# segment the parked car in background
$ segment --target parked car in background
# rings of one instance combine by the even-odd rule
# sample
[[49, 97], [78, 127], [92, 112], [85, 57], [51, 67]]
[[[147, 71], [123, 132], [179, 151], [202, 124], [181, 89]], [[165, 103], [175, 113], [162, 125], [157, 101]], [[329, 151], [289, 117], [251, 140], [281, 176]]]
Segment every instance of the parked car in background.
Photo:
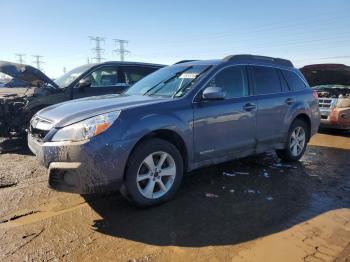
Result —
[[39, 70], [31, 66], [5, 62], [0, 62], [0, 72], [1, 72], [21, 81], [24, 81], [30, 84], [24, 88], [0, 88], [0, 137], [11, 138], [16, 138], [26, 136], [25, 130], [29, 127], [29, 121], [34, 114], [41, 109], [53, 104], [84, 97], [108, 94], [115, 94], [123, 92], [129, 87], [147, 75], [164, 66], [162, 65], [145, 63], [127, 62], [106, 62], [98, 64], [89, 64], [78, 67], [70, 71], [53, 81]]
[[309, 138], [318, 131], [320, 116], [316, 92], [311, 89], [302, 74], [287, 60], [276, 58], [246, 55], [236, 55], [217, 60], [180, 62], [157, 71], [141, 80], [121, 95], [110, 95], [83, 99], [51, 106], [38, 112], [32, 119], [28, 136], [28, 146], [49, 171], [49, 186], [57, 190], [85, 194], [120, 189], [123, 195], [134, 204], [141, 206], [150, 206], [159, 204], [172, 198], [181, 184], [183, 173], [197, 168], [275, 149], [279, 157], [286, 161], [297, 161], [304, 154]]
[[340, 129], [350, 129], [350, 67], [342, 64], [317, 64], [315, 65], [309, 65], [300, 69], [310, 85], [317, 91], [319, 99], [319, 105], [321, 113], [321, 127]]

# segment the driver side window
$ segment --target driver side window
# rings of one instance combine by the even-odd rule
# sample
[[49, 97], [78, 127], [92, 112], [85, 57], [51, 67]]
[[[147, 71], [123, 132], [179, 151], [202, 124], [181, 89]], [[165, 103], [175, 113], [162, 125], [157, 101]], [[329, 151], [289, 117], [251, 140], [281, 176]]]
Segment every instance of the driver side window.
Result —
[[115, 86], [118, 82], [118, 72], [117, 68], [113, 67], [101, 67], [103, 68], [99, 68], [84, 78], [91, 80], [91, 87], [94, 88], [110, 86]]
[[248, 87], [247, 80], [246, 71], [244, 66], [233, 66], [226, 68], [221, 71], [211, 79], [207, 87], [211, 86], [216, 87], [221, 87], [225, 93], [225, 99], [229, 99], [237, 97], [241, 97], [248, 96]]

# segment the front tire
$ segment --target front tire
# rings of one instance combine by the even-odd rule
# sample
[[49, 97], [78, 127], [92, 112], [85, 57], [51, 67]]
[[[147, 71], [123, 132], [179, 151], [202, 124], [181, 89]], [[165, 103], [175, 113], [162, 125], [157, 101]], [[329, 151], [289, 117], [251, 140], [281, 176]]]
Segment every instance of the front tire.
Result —
[[142, 207], [148, 207], [158, 205], [167, 201], [174, 197], [181, 183], [183, 175], [183, 160], [179, 151], [174, 145], [162, 139], [154, 138], [143, 142], [135, 148], [129, 159], [125, 175], [125, 180], [121, 190], [122, 195], [133, 204]]
[[284, 161], [289, 162], [293, 162], [297, 161], [302, 157], [305, 152], [306, 149], [309, 136], [309, 129], [307, 125], [304, 120], [296, 119], [292, 124], [289, 130], [285, 148], [281, 150], [276, 150], [276, 155]]

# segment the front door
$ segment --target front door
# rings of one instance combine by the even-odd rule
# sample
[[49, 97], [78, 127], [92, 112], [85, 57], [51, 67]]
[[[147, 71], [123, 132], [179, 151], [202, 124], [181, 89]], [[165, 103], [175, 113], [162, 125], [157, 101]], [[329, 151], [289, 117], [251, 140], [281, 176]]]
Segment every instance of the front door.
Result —
[[103, 66], [98, 68], [83, 78], [90, 80], [92, 86], [81, 88], [77, 86], [73, 88], [73, 99], [81, 98], [84, 97], [119, 93], [123, 91], [125, 87], [125, 84], [121, 84], [119, 80], [120, 78], [118, 72], [119, 71], [117, 66]]
[[201, 161], [216, 158], [221, 158], [239, 152], [248, 152], [254, 149], [255, 145], [256, 106], [256, 100], [249, 95], [248, 80], [245, 66], [232, 66], [222, 70], [213, 77], [205, 88], [209, 86], [221, 87], [225, 92], [225, 98], [222, 100], [215, 100], [201, 101], [193, 103], [194, 109], [194, 137], [195, 157], [197, 161]]

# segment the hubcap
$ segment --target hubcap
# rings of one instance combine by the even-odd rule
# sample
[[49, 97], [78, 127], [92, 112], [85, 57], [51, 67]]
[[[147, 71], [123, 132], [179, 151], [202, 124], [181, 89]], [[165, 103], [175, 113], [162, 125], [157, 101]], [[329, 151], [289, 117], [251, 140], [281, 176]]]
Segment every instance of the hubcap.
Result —
[[303, 128], [299, 126], [300, 127], [296, 127], [293, 131], [290, 138], [290, 150], [292, 155], [295, 156], [299, 156], [303, 150], [305, 145], [306, 135], [305, 137], [305, 132]]
[[143, 196], [149, 199], [155, 199], [161, 197], [167, 193], [171, 188], [174, 182], [176, 175], [176, 165], [173, 157], [169, 154], [160, 150], [159, 152], [155, 152], [147, 156], [143, 161], [139, 167], [136, 180], [139, 191]]

